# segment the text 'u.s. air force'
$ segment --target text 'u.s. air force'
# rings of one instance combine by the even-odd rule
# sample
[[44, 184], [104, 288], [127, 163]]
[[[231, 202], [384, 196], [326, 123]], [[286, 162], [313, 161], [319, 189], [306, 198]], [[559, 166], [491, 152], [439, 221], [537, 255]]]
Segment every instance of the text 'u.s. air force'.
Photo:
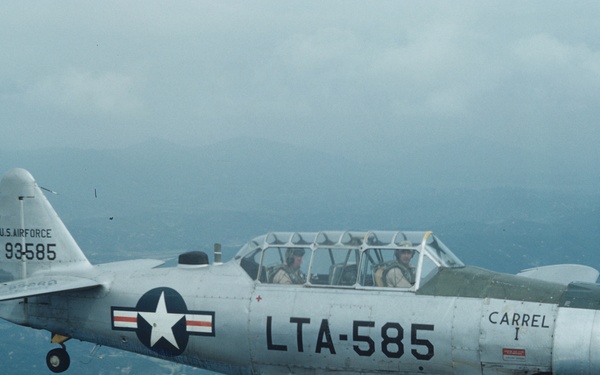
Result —
[[[56, 244], [47, 242], [52, 239], [52, 229], [38, 228], [10, 228], [0, 228], [0, 237], [10, 238], [4, 245], [4, 250], [5, 258], [9, 260], [47, 260], [52, 261], [56, 259]], [[22, 242], [23, 238], [27, 242]]]

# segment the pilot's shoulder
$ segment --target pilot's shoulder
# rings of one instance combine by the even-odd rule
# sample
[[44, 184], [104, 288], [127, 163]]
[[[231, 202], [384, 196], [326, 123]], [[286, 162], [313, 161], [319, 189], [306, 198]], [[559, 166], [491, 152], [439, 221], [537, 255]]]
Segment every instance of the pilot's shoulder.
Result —
[[289, 273], [285, 265], [279, 264], [281, 265], [276, 265], [271, 267], [266, 271], [269, 276], [269, 282], [278, 284], [285, 283], [292, 283], [290, 278]]
[[398, 261], [394, 260], [389, 260], [379, 264], [377, 268], [382, 268], [380, 269], [388, 270], [394, 268], [400, 268], [400, 264]]

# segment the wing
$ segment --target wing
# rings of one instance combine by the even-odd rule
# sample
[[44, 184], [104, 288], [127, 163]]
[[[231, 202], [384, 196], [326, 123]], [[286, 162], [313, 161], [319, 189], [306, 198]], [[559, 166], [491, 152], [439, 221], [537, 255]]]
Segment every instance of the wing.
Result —
[[[92, 279], [76, 276], [49, 274], [48, 275], [31, 277], [7, 282], [0, 282], [0, 301], [54, 293], [90, 289], [104, 284]], [[132, 260], [103, 264], [94, 267], [99, 271], [109, 270], [114, 271], [136, 267], [140, 269], [154, 268], [166, 263], [162, 260], [144, 259]]]
[[559, 265], [552, 265], [526, 269], [518, 273], [517, 275], [534, 279], [558, 283], [560, 284], [567, 285], [573, 282], [596, 283], [600, 272], [594, 268], [588, 266], [573, 264], [561, 264]]
[[94, 280], [72, 276], [47, 275], [45, 276], [32, 277], [9, 282], [0, 283], [0, 301], [60, 292], [71, 291], [92, 288], [102, 284]]

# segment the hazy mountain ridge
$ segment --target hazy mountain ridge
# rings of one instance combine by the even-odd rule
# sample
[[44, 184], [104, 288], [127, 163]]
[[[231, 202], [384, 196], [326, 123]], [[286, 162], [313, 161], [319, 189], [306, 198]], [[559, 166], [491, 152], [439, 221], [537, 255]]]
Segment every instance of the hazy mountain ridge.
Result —
[[[467, 179], [459, 186], [439, 176], [436, 184], [431, 183], [437, 176], [429, 169], [430, 177], [422, 176], [420, 181], [412, 181], [397, 171], [405, 169], [419, 170], [419, 164], [400, 165], [398, 170], [384, 164], [356, 163], [343, 156], [250, 138], [239, 138], [199, 148], [183, 148], [156, 139], [127, 149], [103, 150], [41, 150], [1, 156], [6, 167], [23, 166], [30, 170], [40, 185], [58, 191], [58, 195], [46, 194], [82, 246], [91, 253], [112, 254], [106, 249], [114, 249], [117, 257], [128, 257], [139, 254], [211, 247], [215, 241], [235, 249], [254, 236], [273, 230], [380, 229], [443, 230], [450, 227], [450, 236], [466, 234], [465, 243], [473, 233], [485, 233], [493, 243], [496, 229], [503, 223], [559, 228], [569, 233], [576, 232], [589, 237], [600, 227], [593, 213], [600, 205], [600, 193], [590, 193], [590, 189], [548, 185], [531, 188], [511, 185], [471, 186]], [[518, 233], [509, 240], [517, 244], [521, 237], [528, 241], [526, 233]], [[454, 148], [462, 142], [453, 142]]]
[[600, 185], [599, 172], [589, 171], [578, 174], [579, 178], [568, 178], [577, 172], [551, 162], [537, 169], [534, 162], [542, 156], [485, 140], [464, 140], [441, 144], [434, 148], [405, 150], [401, 149], [386, 162], [378, 163], [352, 160], [353, 149], [345, 155], [333, 155], [324, 150], [310, 149], [252, 138], [237, 138], [226, 142], [194, 148], [181, 147], [158, 140], [149, 141], [130, 148], [109, 150], [56, 150], [50, 149], [22, 152], [0, 153], [5, 169], [20, 166], [30, 170], [41, 185], [82, 196], [93, 194], [94, 187], [101, 196], [120, 193], [139, 191], [146, 202], [172, 203], [181, 198], [204, 198], [195, 202], [201, 207], [209, 207], [211, 199], [219, 198], [219, 207], [231, 200], [240, 206], [244, 202], [255, 201], [261, 194], [284, 201], [290, 197], [289, 190], [313, 199], [326, 189], [337, 191], [336, 197], [363, 197], [361, 193], [368, 194], [367, 198], [376, 198], [394, 191], [413, 192], [424, 188], [476, 188], [505, 187], [569, 189], [593, 191]]

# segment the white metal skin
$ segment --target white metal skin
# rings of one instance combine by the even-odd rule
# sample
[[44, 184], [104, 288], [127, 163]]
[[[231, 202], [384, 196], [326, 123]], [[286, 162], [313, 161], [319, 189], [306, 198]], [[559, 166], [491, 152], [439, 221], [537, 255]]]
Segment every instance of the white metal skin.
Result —
[[600, 366], [600, 327], [600, 312], [597, 310], [570, 308], [559, 308], [556, 323], [556, 328], [554, 337], [553, 366], [555, 373], [582, 374], [588, 374], [597, 373]]
[[[0, 183], [0, 317], [17, 324], [50, 331], [62, 345], [62, 337], [73, 338], [229, 374], [319, 374], [323, 373], [376, 374], [600, 374], [600, 316], [592, 298], [573, 296], [580, 288], [465, 267], [431, 232], [338, 232], [269, 234], [250, 241], [233, 261], [222, 264], [157, 268], [161, 261], [139, 260], [91, 266], [27, 171], [18, 169], [8, 172]], [[412, 250], [415, 278], [412, 287], [403, 289], [385, 287], [377, 273], [379, 264], [393, 264], [386, 256]], [[303, 285], [282, 285], [269, 283], [270, 262], [279, 257], [291, 268], [295, 248], [302, 248], [305, 260], [300, 271], [308, 275]], [[596, 283], [581, 288], [597, 294]], [[354, 272], [348, 280], [346, 270]]]

